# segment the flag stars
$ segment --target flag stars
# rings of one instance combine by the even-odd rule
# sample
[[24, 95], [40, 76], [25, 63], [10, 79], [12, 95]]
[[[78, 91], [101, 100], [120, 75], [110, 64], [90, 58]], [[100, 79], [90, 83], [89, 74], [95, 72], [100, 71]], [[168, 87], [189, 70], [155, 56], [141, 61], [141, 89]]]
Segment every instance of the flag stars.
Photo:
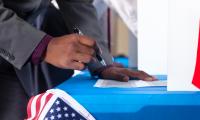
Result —
[[67, 113], [64, 115], [67, 119], [69, 116], [69, 114]]
[[84, 120], [84, 117], [81, 115], [69, 105], [63, 101], [64, 100], [57, 98], [59, 99], [54, 100], [53, 103], [49, 109], [48, 107], [48, 111], [47, 113], [43, 113], [45, 114], [42, 119], [43, 120]]
[[57, 102], [56, 100], [56, 105], [59, 105], [60, 103], [59, 99]]
[[56, 109], [57, 112], [61, 111], [61, 109], [62, 108], [58, 107]]
[[74, 117], [77, 115], [74, 113], [72, 113], [71, 116]]
[[51, 109], [50, 112], [51, 114], [54, 113], [54, 109]]
[[56, 119], [55, 118], [53, 115], [49, 118], [52, 120]]
[[66, 111], [69, 109], [66, 107], [64, 107], [63, 110]]
[[60, 118], [62, 118], [62, 116], [63, 115], [59, 114], [57, 116], [58, 120]]

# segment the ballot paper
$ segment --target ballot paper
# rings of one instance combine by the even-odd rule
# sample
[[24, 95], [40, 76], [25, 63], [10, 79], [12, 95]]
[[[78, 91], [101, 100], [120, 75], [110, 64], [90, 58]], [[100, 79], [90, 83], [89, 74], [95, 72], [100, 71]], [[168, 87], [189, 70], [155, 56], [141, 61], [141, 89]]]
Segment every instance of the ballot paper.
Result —
[[121, 82], [113, 80], [99, 79], [94, 86], [94, 87], [105, 88], [115, 87], [120, 88], [132, 88], [141, 87], [145, 87], [160, 86], [167, 86], [167, 81], [165, 80], [159, 81], [161, 80], [155, 81], [151, 81], [135, 80], [130, 80], [127, 82]]

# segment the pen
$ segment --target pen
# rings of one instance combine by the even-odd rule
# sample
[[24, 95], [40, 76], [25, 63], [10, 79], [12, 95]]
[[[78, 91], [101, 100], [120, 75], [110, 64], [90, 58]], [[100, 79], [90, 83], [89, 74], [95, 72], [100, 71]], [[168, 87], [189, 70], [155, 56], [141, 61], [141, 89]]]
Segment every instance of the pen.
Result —
[[[100, 49], [96, 43], [95, 48], [95, 55], [97, 60], [104, 66], [106, 66], [106, 62], [105, 61], [102, 57], [101, 55], [102, 53]], [[80, 29], [76, 27], [73, 28], [74, 33], [76, 33], [80, 35], [84, 35]]]

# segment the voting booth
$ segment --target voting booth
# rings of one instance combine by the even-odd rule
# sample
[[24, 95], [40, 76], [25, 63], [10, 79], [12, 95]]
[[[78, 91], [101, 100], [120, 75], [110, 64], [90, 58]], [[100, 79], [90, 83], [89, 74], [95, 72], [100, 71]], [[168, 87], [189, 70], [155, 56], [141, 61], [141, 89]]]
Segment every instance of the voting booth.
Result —
[[167, 91], [199, 91], [200, 83], [200, 70], [199, 66], [200, 62], [198, 55], [200, 51], [198, 51], [199, 32], [200, 22], [200, 0], [142, 0], [138, 0], [138, 61], [138, 68], [147, 72], [151, 74], [156, 75], [163, 74], [168, 76], [168, 82]]
[[200, 16], [200, 1], [198, 0], [169, 0], [169, 31], [168, 52], [168, 90], [171, 91], [195, 91], [199, 90], [198, 86], [200, 87], [200, 74], [199, 61], [200, 63], [199, 57], [200, 51], [198, 50], [200, 46], [198, 46], [199, 38]]
[[139, 0], [137, 1], [138, 17], [138, 69], [143, 70], [150, 74], [155, 75], [167, 75], [167, 43], [168, 35], [167, 37], [168, 31], [168, 0]]

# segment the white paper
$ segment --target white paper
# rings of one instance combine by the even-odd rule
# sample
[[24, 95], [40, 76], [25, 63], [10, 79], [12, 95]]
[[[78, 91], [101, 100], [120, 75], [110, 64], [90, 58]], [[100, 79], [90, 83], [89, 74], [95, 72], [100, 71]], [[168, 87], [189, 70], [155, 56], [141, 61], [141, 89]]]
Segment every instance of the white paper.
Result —
[[162, 81], [150, 81], [146, 82], [148, 81], [138, 80], [130, 80], [127, 82], [121, 82], [113, 80], [99, 79], [94, 86], [94, 87], [107, 88], [111, 87], [124, 88], [129, 88], [144, 87], [159, 86], [167, 86], [167, 82], [166, 80]]

